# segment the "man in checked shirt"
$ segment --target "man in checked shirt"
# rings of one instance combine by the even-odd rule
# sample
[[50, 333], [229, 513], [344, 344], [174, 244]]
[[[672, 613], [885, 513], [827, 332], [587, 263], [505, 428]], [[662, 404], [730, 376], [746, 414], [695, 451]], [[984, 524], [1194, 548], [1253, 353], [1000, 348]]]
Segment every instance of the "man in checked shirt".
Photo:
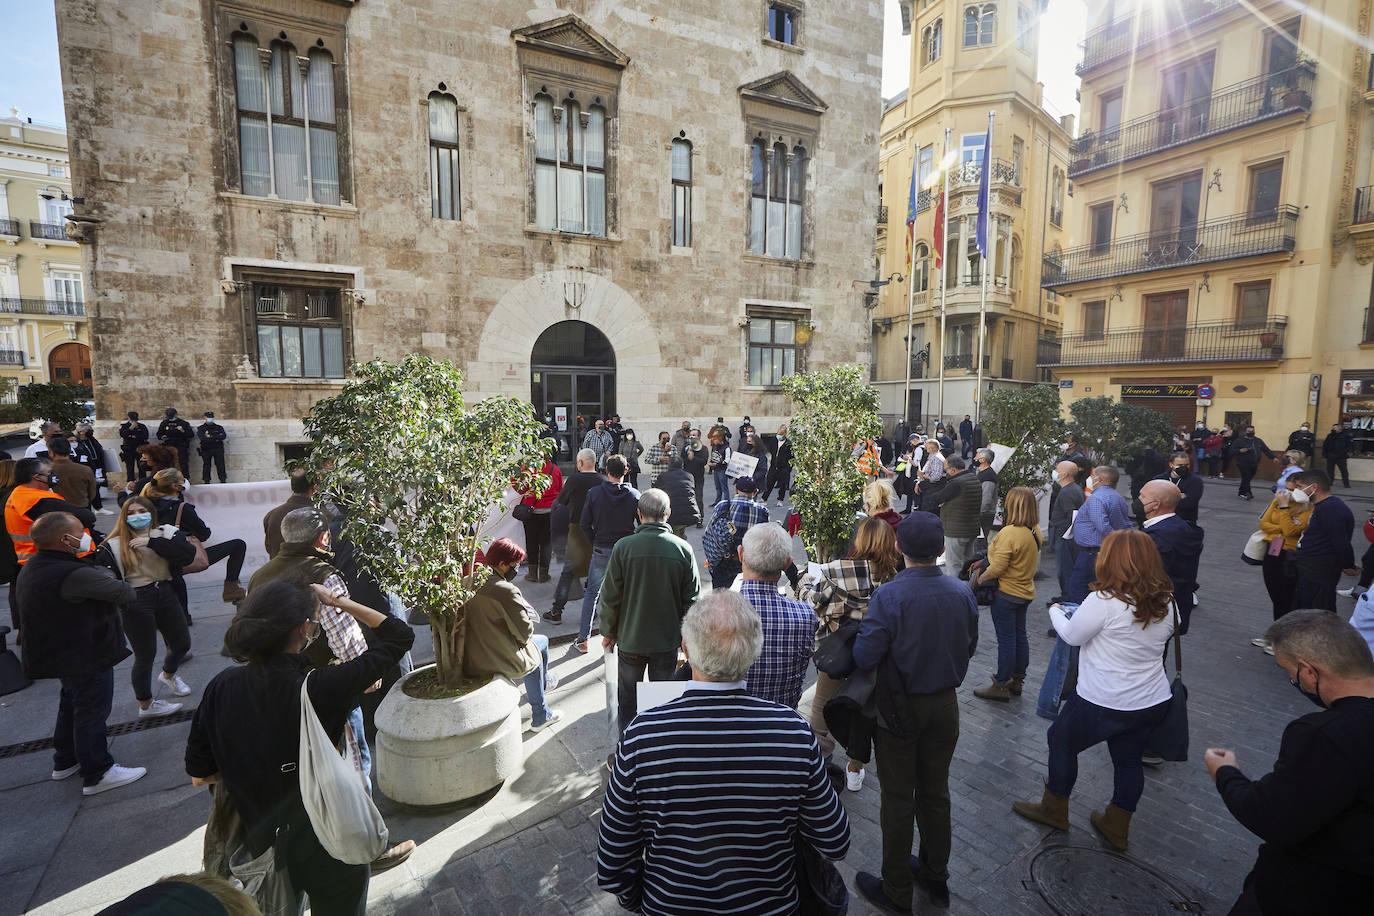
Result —
[[741, 594], [758, 611], [762, 625], [763, 639], [761, 654], [747, 673], [747, 694], [795, 709], [801, 696], [808, 665], [813, 652], [817, 622], [811, 606], [779, 594], [778, 583], [782, 572], [791, 562], [792, 539], [780, 525], [765, 523], [751, 527], [744, 537], [740, 552], [743, 574]]
[[[267, 582], [283, 578], [297, 578], [321, 585], [342, 598], [350, 594], [343, 578], [331, 564], [329, 522], [318, 508], [296, 509], [286, 514], [281, 521], [282, 545], [278, 553], [254, 574], [248, 586], [248, 593]], [[353, 660], [368, 650], [360, 625], [352, 616], [335, 607], [320, 605], [316, 617], [333, 657], [341, 662]], [[371, 784], [371, 755], [365, 736], [361, 707], [354, 707], [347, 723], [356, 741], [359, 756], [354, 760], [365, 776], [370, 792]], [[408, 840], [387, 849], [370, 867], [374, 873], [399, 865], [414, 851], [414, 841]], [[310, 653], [310, 658], [319, 665], [322, 653]], [[382, 684], [380, 680], [367, 690], [375, 690]]]

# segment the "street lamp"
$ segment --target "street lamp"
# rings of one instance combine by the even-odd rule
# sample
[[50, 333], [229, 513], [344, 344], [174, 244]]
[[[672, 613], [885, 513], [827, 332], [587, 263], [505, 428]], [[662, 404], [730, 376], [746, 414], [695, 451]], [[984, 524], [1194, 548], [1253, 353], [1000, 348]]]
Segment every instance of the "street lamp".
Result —
[[873, 280], [869, 281], [869, 287], [876, 290], [892, 283], [902, 283], [904, 279], [903, 275], [899, 272], [895, 272], [887, 278], [880, 280]]
[[85, 197], [71, 197], [62, 189], [54, 185], [49, 185], [38, 195], [43, 199], [48, 201], [59, 199], [64, 202], [70, 202], [74, 204], [85, 204]]

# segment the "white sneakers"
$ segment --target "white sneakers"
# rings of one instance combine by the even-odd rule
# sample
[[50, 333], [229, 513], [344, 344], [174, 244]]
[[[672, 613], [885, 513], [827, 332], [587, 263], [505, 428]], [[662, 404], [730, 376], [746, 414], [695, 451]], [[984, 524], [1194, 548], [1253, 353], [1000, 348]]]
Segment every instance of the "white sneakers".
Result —
[[1268, 647], [1270, 644], [1269, 640], [1263, 637], [1256, 637], [1251, 640], [1251, 645], [1262, 649]]
[[846, 768], [846, 786], [847, 790], [856, 793], [860, 791], [864, 782], [865, 770], [862, 768], [857, 771]]
[[115, 514], [112, 510], [101, 508], [102, 509], [95, 510], [97, 514], [111, 516]]
[[147, 718], [168, 715], [182, 708], [182, 704], [178, 703], [173, 703], [159, 699], [153, 699], [150, 703], [148, 707], [139, 709], [139, 718]]
[[1354, 598], [1358, 598], [1369, 590], [1358, 585], [1355, 585], [1349, 588], [1337, 590], [1336, 594], [1343, 597]]
[[81, 766], [77, 764], [65, 769], [59, 770], [53, 770], [50, 778], [54, 781], [62, 781], [79, 772]]
[[562, 714], [560, 710], [551, 708], [548, 718], [542, 724], [531, 724], [530, 731], [537, 733], [549, 727], [562, 719]]
[[176, 674], [169, 675], [165, 672], [161, 672], [157, 679], [159, 683], [167, 688], [170, 692], [179, 697], [184, 697], [190, 694], [191, 690], [187, 684]]
[[96, 784], [83, 787], [82, 792], [83, 796], [91, 796], [132, 783], [146, 775], [146, 768], [140, 767], [123, 767], [116, 764], [111, 766]]

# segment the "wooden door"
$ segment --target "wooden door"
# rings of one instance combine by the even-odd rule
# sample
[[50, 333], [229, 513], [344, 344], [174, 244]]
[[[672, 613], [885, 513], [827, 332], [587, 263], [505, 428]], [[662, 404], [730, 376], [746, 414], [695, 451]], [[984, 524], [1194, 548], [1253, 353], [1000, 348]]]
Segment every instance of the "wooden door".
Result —
[[1186, 350], [1187, 313], [1188, 294], [1185, 290], [1146, 297], [1141, 358], [1144, 362], [1183, 358]]
[[88, 346], [78, 343], [67, 343], [59, 346], [52, 351], [49, 357], [50, 381], [82, 385], [90, 385], [92, 380], [90, 353]]

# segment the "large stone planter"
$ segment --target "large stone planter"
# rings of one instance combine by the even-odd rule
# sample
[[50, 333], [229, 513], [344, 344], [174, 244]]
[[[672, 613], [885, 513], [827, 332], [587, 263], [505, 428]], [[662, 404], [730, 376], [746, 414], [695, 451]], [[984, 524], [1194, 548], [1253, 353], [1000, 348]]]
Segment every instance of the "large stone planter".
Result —
[[495, 677], [486, 685], [461, 697], [431, 700], [417, 699], [403, 692], [405, 682], [426, 668], [420, 668], [395, 683], [375, 713], [377, 732], [375, 755], [380, 791], [397, 802], [419, 806], [443, 805], [474, 797], [498, 785], [522, 769], [523, 750], [518, 688], [505, 678]]

